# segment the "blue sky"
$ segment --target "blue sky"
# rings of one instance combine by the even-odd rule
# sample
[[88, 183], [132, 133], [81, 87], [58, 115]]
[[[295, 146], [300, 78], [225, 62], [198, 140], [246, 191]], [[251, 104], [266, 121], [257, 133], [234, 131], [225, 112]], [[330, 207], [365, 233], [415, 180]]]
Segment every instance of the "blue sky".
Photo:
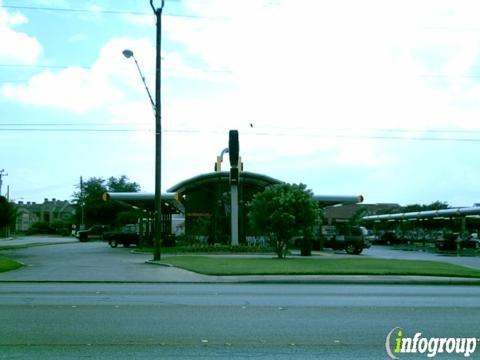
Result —
[[[194, 175], [212, 171], [216, 156], [228, 145], [228, 129], [239, 129], [241, 154], [246, 170], [263, 173], [287, 182], [304, 183], [317, 194], [364, 195], [366, 203], [389, 202], [404, 204], [445, 201], [454, 206], [469, 206], [480, 201], [480, 172], [477, 152], [480, 145], [480, 30], [476, 16], [480, 9], [477, 1], [385, 1], [247, 0], [165, 0], [162, 53], [163, 82], [162, 105], [163, 131], [163, 190]], [[11, 199], [39, 202], [45, 198], [70, 199], [80, 178], [118, 176], [124, 174], [141, 185], [143, 191], [154, 191], [154, 117], [149, 101], [133, 62], [122, 57], [122, 49], [132, 49], [145, 75], [150, 89], [154, 91], [155, 41], [155, 21], [148, 1], [76, 0], [0, 0], [0, 169], [5, 168], [3, 194], [9, 184]]]

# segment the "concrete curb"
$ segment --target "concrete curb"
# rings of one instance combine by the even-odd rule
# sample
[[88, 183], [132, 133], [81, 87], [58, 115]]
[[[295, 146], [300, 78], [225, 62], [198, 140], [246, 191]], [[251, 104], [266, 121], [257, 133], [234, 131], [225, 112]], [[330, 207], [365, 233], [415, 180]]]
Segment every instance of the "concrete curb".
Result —
[[[195, 273], [205, 278], [197, 281], [186, 281], [190, 283], [243, 283], [302, 284], [359, 284], [364, 285], [368, 284], [375, 285], [471, 285], [480, 286], [480, 278], [451, 277], [435, 276], [394, 275], [230, 275], [226, 276], [210, 275]], [[160, 263], [153, 260], [146, 260], [146, 264], [171, 268], [176, 268], [175, 266], [167, 263]], [[186, 283], [180, 280], [173, 283]], [[180, 268], [178, 269], [191, 272], [191, 271]]]
[[480, 286], [480, 279], [462, 278], [435, 277], [383, 276], [353, 276], [349, 277], [337, 276], [318, 276], [312, 275], [284, 276], [280, 275], [272, 276], [210, 276], [204, 275], [204, 279], [192, 280], [168, 280], [164, 281], [144, 280], [70, 280], [4, 280], [0, 279], [0, 283], [62, 283], [95, 284], [99, 283], [112, 284], [295, 284], [340, 285], [408, 285], [413, 286], [420, 285], [443, 286]]
[[228, 277], [224, 277], [219, 283], [227, 282], [238, 283], [258, 283], [313, 284], [348, 285], [438, 285], [459, 285], [480, 286], [480, 279], [464, 278], [434, 277], [424, 277], [420, 276], [416, 277], [402, 276], [354, 276], [350, 277], [332, 276], [304, 276], [300, 275], [291, 277], [283, 276], [274, 276], [254, 277], [246, 276], [242, 278], [238, 277], [235, 279], [224, 279]]

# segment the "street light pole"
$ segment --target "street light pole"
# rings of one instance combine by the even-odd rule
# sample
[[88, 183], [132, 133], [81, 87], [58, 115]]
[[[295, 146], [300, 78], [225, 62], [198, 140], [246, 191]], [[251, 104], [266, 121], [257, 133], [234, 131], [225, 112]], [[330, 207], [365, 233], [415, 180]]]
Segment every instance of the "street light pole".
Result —
[[162, 143], [161, 130], [161, 36], [162, 12], [164, 5], [164, 0], [161, 1], [161, 5], [159, 8], [155, 8], [153, 4], [153, 0], [150, 0], [151, 7], [156, 17], [156, 81], [155, 104], [155, 117], [156, 123], [155, 128], [155, 149], [156, 147], [155, 156], [155, 228], [154, 251], [154, 256], [153, 260], [157, 261], [161, 259], [161, 247], [162, 225], [161, 192], [161, 147]]
[[149, 89], [146, 83], [145, 77], [144, 76], [139, 65], [135, 56], [134, 55], [133, 51], [129, 49], [122, 50], [122, 54], [128, 59], [132, 57], [133, 58], [142, 81], [146, 90], [153, 109], [155, 113], [156, 108]]
[[132, 51], [126, 48], [122, 53], [127, 58], [133, 57], [137, 68], [147, 92], [155, 114], [155, 186], [154, 209], [154, 226], [155, 230], [154, 235], [154, 261], [159, 261], [161, 257], [162, 218], [161, 187], [161, 159], [162, 153], [161, 149], [162, 145], [161, 114], [161, 24], [162, 12], [164, 5], [164, 0], [162, 0], [160, 8], [155, 8], [153, 4], [153, 0], [150, 0], [151, 7], [156, 17], [156, 74], [155, 103], [153, 100], [142, 72]]

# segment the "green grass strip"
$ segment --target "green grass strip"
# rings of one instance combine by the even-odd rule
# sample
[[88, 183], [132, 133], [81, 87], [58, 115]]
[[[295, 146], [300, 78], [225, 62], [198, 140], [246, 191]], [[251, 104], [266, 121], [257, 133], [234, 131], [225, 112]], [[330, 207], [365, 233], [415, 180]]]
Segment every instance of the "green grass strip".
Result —
[[15, 261], [11, 259], [5, 257], [1, 257], [0, 255], [0, 272], [4, 272], [16, 269], [24, 265]]
[[191, 271], [208, 275], [409, 275], [432, 276], [465, 277], [480, 278], [480, 270], [473, 269], [443, 262], [411, 260], [401, 260], [366, 258], [341, 259], [335, 258], [289, 258], [285, 259], [267, 258], [242, 258], [222, 256], [176, 256], [166, 258], [161, 262]]

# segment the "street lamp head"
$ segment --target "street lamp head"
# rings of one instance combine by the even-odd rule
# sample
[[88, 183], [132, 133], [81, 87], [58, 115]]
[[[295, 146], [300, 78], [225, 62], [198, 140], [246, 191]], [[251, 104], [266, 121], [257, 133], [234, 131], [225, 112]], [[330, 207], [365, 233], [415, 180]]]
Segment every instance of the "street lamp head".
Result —
[[133, 56], [133, 51], [129, 50], [130, 49], [126, 49], [122, 51], [122, 53], [127, 59]]

